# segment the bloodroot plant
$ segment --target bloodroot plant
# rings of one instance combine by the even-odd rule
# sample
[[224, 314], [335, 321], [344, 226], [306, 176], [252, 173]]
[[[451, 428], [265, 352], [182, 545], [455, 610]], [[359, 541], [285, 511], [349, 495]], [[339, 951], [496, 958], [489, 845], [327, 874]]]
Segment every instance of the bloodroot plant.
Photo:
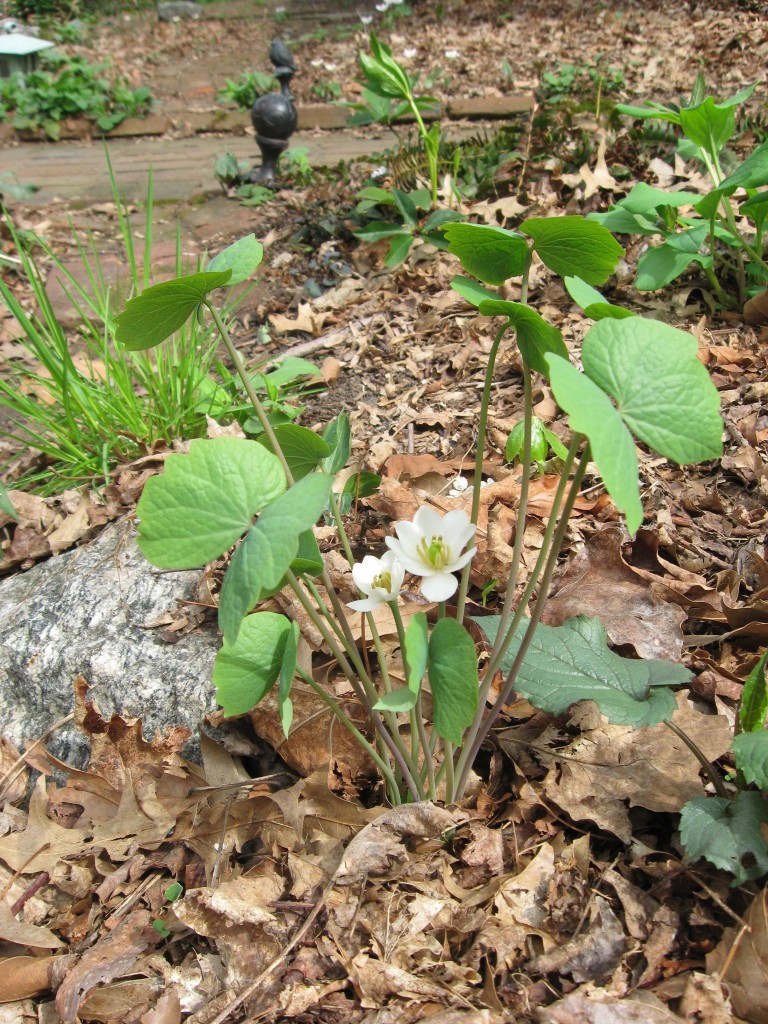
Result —
[[[264, 431], [260, 442], [226, 436], [191, 442], [188, 454], [170, 455], [163, 475], [149, 479], [138, 506], [139, 545], [150, 562], [167, 570], [200, 567], [235, 547], [222, 586], [218, 615], [223, 641], [213, 670], [218, 699], [227, 716], [248, 712], [275, 686], [285, 735], [292, 726], [291, 686], [296, 679], [311, 687], [376, 763], [391, 804], [424, 799], [456, 801], [466, 794], [476, 756], [505, 703], [516, 690], [538, 707], [558, 715], [579, 699], [592, 699], [612, 722], [642, 726], [667, 720], [676, 706], [672, 688], [690, 677], [684, 666], [664, 661], [624, 660], [609, 649], [601, 622], [580, 616], [555, 629], [539, 623], [568, 524], [588, 463], [596, 464], [606, 488], [633, 535], [643, 521], [636, 443], [680, 464], [719, 458], [722, 430], [717, 393], [698, 357], [694, 336], [607, 303], [595, 288], [611, 275], [623, 251], [606, 228], [580, 217], [530, 218], [517, 231], [455, 222], [445, 227], [446, 240], [466, 272], [452, 284], [483, 315], [501, 318], [488, 360], [477, 422], [478, 435], [471, 514], [457, 509], [443, 516], [424, 504], [411, 520], [395, 523], [381, 550], [353, 553], [341, 510], [346, 495], [333, 482], [350, 457], [350, 426], [343, 413], [319, 435], [292, 423], [273, 429], [210, 295], [250, 277], [262, 258], [261, 247], [252, 234], [224, 250], [202, 272], [152, 287], [131, 299], [117, 321], [117, 339], [131, 350], [151, 348], [196, 315], [212, 317]], [[478, 517], [487, 421], [496, 360], [501, 340], [514, 333], [522, 365], [524, 392], [521, 490], [511, 568], [500, 614], [469, 620], [465, 615]], [[521, 578], [524, 528], [532, 470], [533, 375], [546, 379], [559, 405], [569, 416], [571, 435], [540, 553], [526, 580]], [[534, 255], [565, 280], [594, 323], [586, 333], [578, 367], [558, 330], [526, 303], [528, 276]], [[298, 656], [299, 626], [281, 613], [259, 610], [261, 602], [288, 587], [323, 639], [364, 713], [353, 720]], [[337, 591], [312, 529], [324, 514], [334, 521], [358, 595]], [[376, 620], [390, 608], [402, 663], [396, 674], [385, 656]], [[514, 277], [520, 279], [521, 302], [504, 301], [495, 289]], [[427, 605], [404, 616], [403, 593], [418, 586]], [[362, 473], [354, 483], [360, 494], [369, 493], [376, 479]], [[485, 636], [483, 674], [479, 674], [476, 637]], [[365, 617], [362, 642], [356, 620]]]

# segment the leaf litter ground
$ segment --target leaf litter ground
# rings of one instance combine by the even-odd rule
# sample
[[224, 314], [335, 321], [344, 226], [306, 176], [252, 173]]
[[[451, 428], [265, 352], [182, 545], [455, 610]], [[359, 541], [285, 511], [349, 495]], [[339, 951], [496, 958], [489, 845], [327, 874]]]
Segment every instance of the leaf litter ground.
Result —
[[[6, 743], [2, 749], [4, 902], [0, 925], [6, 956], [0, 994], [24, 1014], [39, 1000], [47, 1019], [149, 1021], [257, 1019], [332, 1022], [658, 1021], [743, 1019], [764, 1022], [768, 951], [765, 892], [754, 886], [732, 891], [724, 874], [684, 861], [675, 833], [680, 806], [704, 789], [697, 761], [663, 726], [635, 732], [607, 724], [586, 704], [555, 720], [516, 700], [478, 766], [482, 781], [466, 808], [382, 807], [359, 752], [321, 718], [308, 695], [297, 694], [298, 741], [282, 745], [277, 714], [268, 704], [252, 713], [239, 735], [202, 739], [202, 766], [182, 759], [183, 730], [146, 742], [138, 721], [101, 718], [80, 679], [75, 684], [75, 722], [91, 740], [92, 762], [82, 772], [56, 762], [41, 739], [22, 758]], [[378, 495], [354, 509], [349, 529], [361, 549], [380, 543], [392, 524], [426, 500], [442, 511], [468, 504], [456, 482], [470, 466], [476, 406], [492, 330], [449, 289], [454, 260], [421, 252], [396, 273], [381, 270], [382, 251], [356, 247], [348, 230], [359, 168], [350, 181], [327, 178], [304, 190], [287, 191], [246, 216], [268, 251], [263, 279], [240, 313], [239, 345], [249, 359], [297, 353], [320, 362], [327, 389], [309, 404], [302, 422], [320, 425], [344, 408], [352, 419], [358, 461], [384, 477]], [[674, 717], [713, 761], [727, 752], [741, 687], [768, 635], [766, 532], [766, 329], [712, 314], [695, 284], [648, 298], [629, 289], [637, 253], [630, 252], [611, 299], [692, 330], [721, 395], [728, 439], [723, 463], [684, 471], [641, 454], [645, 524], [631, 543], [596, 479], [587, 479], [544, 621], [553, 626], [584, 612], [602, 619], [614, 650], [682, 661], [696, 673]], [[767, 53], [764, 22], [741, 6], [666, 16], [660, 8], [629, 6], [615, 38], [633, 53], [631, 97], [689, 91], [694, 52], [725, 91], [760, 77], [753, 64]], [[607, 135], [581, 166], [572, 134], [554, 162], [533, 144], [524, 178], [518, 166], [499, 173], [496, 199], [474, 211], [497, 223], [535, 205], [538, 214], [589, 211], [649, 173], [629, 139]], [[139, 465], [124, 467], [105, 492], [21, 499], [22, 523], [6, 527], [2, 566], [11, 570], [74, 544], [133, 507], [148, 474], [161, 469], [163, 452], [149, 452]], [[502, 458], [507, 434], [520, 414], [521, 390], [515, 351], [507, 347], [496, 387], [473, 583], [477, 613], [481, 590], [508, 568], [518, 474]], [[242, 232], [243, 210], [222, 198], [178, 213], [194, 247], [215, 250]], [[592, 20], [544, 15], [532, 24], [542, 43], [535, 54], [563, 62], [575, 52], [597, 53]], [[541, 271], [532, 278], [531, 299], [577, 349], [585, 326], [559, 285]], [[450, 4], [439, 45], [496, 45], [486, 4], [483, 17], [462, 25]], [[558, 478], [548, 473], [536, 479], [524, 555], [535, 559]], [[65, 256], [66, 211], [53, 207], [15, 210], [19, 225], [44, 232]], [[92, 223], [109, 253], [115, 210], [107, 206], [74, 214], [76, 224]], [[547, 388], [538, 390], [535, 409], [555, 433], [565, 433]], [[428, 12], [403, 24], [415, 41], [439, 38]], [[490, 88], [482, 62], [469, 60], [463, 73], [468, 87]], [[3, 359], [19, 357], [11, 322], [0, 322]], [[344, 560], [330, 547], [329, 564], [341, 586], [351, 586]], [[349, 62], [352, 46], [329, 41], [325, 60]], [[331, 686], [339, 685], [316, 643], [316, 674]], [[626, 160], [634, 177], [620, 183], [610, 171]], [[178, 879], [186, 894], [174, 903], [166, 893]], [[283, 756], [264, 761], [263, 739]], [[257, 329], [266, 323], [271, 340], [257, 344]], [[182, 628], [213, 628], [195, 616]], [[726, 968], [732, 1005], [719, 981]], [[28, 796], [30, 770], [42, 773]], [[214, 605], [217, 571], [208, 576]]]

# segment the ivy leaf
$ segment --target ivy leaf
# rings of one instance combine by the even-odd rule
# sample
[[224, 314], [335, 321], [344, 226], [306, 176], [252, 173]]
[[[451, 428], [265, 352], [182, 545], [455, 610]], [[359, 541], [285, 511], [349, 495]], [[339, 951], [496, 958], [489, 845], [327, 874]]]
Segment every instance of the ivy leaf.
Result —
[[304, 478], [273, 501], [262, 513], [234, 554], [223, 582], [218, 613], [219, 627], [230, 644], [235, 642], [243, 619], [258, 601], [278, 590], [287, 571], [298, 552], [300, 536], [314, 525], [326, 506], [333, 478], [320, 474], [313, 474]]
[[533, 239], [535, 250], [547, 267], [562, 277], [577, 275], [589, 284], [603, 284], [615, 270], [623, 250], [607, 228], [593, 221], [587, 220], [580, 216], [565, 216], [554, 218], [532, 218], [523, 222], [520, 229]]
[[635, 317], [624, 320], [604, 320], [592, 327], [584, 339], [582, 358], [585, 374], [616, 401], [621, 418], [636, 436], [660, 454], [680, 464], [694, 463], [721, 457], [722, 451], [722, 422], [719, 410], [719, 395], [706, 369], [697, 357], [698, 343], [692, 335], [657, 321]]
[[260, 445], [244, 439], [220, 437], [214, 439], [192, 441], [188, 454], [174, 454], [166, 459], [164, 473], [147, 481], [137, 508], [137, 515], [140, 520], [138, 544], [145, 557], [156, 566], [169, 569], [186, 569], [202, 566], [217, 558], [236, 542], [251, 525], [254, 516], [286, 489], [285, 476], [277, 458]]
[[[616, 724], [638, 727], [658, 724], [670, 716], [677, 706], [671, 686], [677, 686], [690, 678], [690, 672], [681, 665], [657, 660], [631, 660], [622, 658], [608, 648], [605, 629], [598, 619], [578, 616], [557, 627], [538, 625], [514, 686], [535, 706], [554, 715], [562, 714], [573, 704], [582, 700], [593, 700], [603, 715]], [[523, 619], [502, 662], [502, 671], [509, 672], [529, 623]], [[473, 619], [491, 642], [495, 642], [499, 623], [497, 615]]]
[[232, 286], [247, 280], [260, 264], [263, 258], [263, 246], [256, 239], [255, 234], [251, 233], [228, 246], [209, 262], [205, 272], [220, 272], [230, 270], [232, 275], [227, 282], [227, 286]]
[[545, 360], [546, 353], [553, 353], [567, 360], [569, 356], [567, 348], [558, 329], [546, 322], [536, 311], [525, 305], [496, 298], [482, 301], [478, 307], [481, 315], [506, 317], [510, 326], [515, 328], [518, 347], [524, 359], [532, 369], [546, 377], [549, 375], [549, 368]]
[[478, 706], [478, 678], [477, 657], [473, 640], [465, 628], [453, 618], [443, 618], [434, 625], [428, 646], [428, 675], [433, 701], [433, 728], [436, 734], [457, 746], [461, 744], [464, 731], [472, 722]]
[[488, 284], [499, 286], [511, 277], [522, 275], [525, 268], [529, 247], [521, 234], [497, 227], [456, 222], [446, 225], [444, 232], [450, 252], [457, 256], [468, 273]]
[[[608, 493], [626, 518], [628, 531], [633, 535], [642, 523], [643, 511], [639, 494], [638, 467], [634, 441], [620, 414], [612, 404], [608, 396], [595, 383], [565, 360], [554, 354], [547, 357], [550, 373], [550, 381], [555, 398], [562, 409], [568, 413], [571, 429], [586, 436], [589, 440], [594, 460], [598, 467]], [[600, 323], [625, 323], [629, 321], [606, 321]]]
[[[295, 480], [299, 479], [314, 471], [331, 453], [328, 443], [312, 431], [307, 428], [291, 424], [280, 424], [272, 429]], [[258, 442], [271, 452], [272, 448], [268, 438], [263, 434], [258, 437]]]
[[762, 832], [768, 822], [768, 804], [758, 792], [740, 792], [733, 800], [720, 797], [696, 797], [683, 807], [680, 820], [680, 837], [687, 854], [694, 861], [703, 857], [718, 868], [728, 871], [734, 876], [733, 885], [739, 885], [768, 873], [768, 846]]
[[291, 623], [285, 616], [269, 612], [261, 612], [247, 617], [243, 624], [235, 643], [224, 642], [216, 657], [213, 672], [213, 681], [217, 689], [217, 699], [227, 717], [245, 713], [257, 705], [270, 690], [280, 674], [286, 647], [293, 631]]
[[150, 349], [168, 338], [181, 328], [210, 291], [229, 282], [232, 272], [228, 269], [223, 271], [197, 273], [151, 286], [138, 295], [129, 300], [124, 309], [115, 319], [115, 340], [131, 352]]

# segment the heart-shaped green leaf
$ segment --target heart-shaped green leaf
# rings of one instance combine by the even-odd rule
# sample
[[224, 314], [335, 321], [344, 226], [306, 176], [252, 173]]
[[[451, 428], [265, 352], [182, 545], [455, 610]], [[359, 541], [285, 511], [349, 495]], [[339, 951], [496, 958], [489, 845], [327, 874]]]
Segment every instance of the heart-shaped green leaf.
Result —
[[281, 672], [285, 651], [293, 631], [292, 624], [285, 616], [268, 612], [262, 612], [250, 616], [244, 621], [236, 642], [231, 644], [225, 640], [215, 660], [213, 672], [213, 682], [217, 689], [217, 699], [227, 717], [245, 713], [258, 704], [273, 686]]
[[533, 218], [522, 222], [521, 231], [533, 238], [535, 250], [544, 264], [561, 277], [578, 276], [588, 283], [594, 285], [604, 283], [615, 270], [624, 251], [607, 228], [593, 221], [587, 220], [580, 216], [566, 216], [550, 218]]
[[[608, 493], [626, 518], [628, 531], [633, 535], [642, 523], [643, 511], [639, 495], [637, 456], [632, 436], [608, 397], [595, 383], [565, 360], [550, 354], [547, 358], [552, 389], [558, 403], [569, 415], [571, 428], [589, 438], [593, 458], [599, 469]], [[630, 321], [605, 320], [600, 323], [625, 323]]]
[[473, 640], [465, 628], [453, 618], [442, 618], [434, 625], [428, 646], [428, 673], [433, 702], [433, 730], [441, 737], [456, 745], [461, 743], [464, 730], [471, 724], [478, 707], [478, 678], [477, 657]]
[[147, 559], [159, 568], [184, 569], [202, 566], [220, 556], [248, 530], [255, 515], [286, 489], [285, 476], [277, 458], [256, 442], [231, 437], [192, 441], [188, 454], [173, 454], [166, 459], [164, 473], [147, 481], [137, 508], [137, 515], [140, 521], [138, 544]]
[[546, 377], [548, 373], [548, 367], [544, 357], [549, 352], [568, 360], [568, 352], [559, 330], [546, 322], [535, 310], [523, 304], [494, 298], [482, 301], [479, 306], [479, 311], [482, 315], [507, 317], [509, 324], [515, 328], [518, 346], [523, 358], [532, 369]]
[[488, 284], [499, 286], [511, 277], [522, 275], [525, 267], [529, 247], [521, 234], [496, 227], [456, 222], [446, 225], [444, 232], [450, 252], [457, 256], [468, 273]]
[[703, 857], [719, 868], [734, 875], [733, 885], [739, 885], [768, 873], [768, 846], [763, 833], [768, 823], [768, 804], [759, 792], [739, 792], [734, 799], [715, 797], [696, 797], [683, 807], [680, 820], [680, 837], [687, 854], [694, 861]]
[[231, 244], [210, 261], [206, 269], [207, 272], [218, 272], [231, 270], [231, 276], [227, 282], [230, 287], [248, 279], [260, 264], [263, 258], [263, 246], [256, 239], [255, 234], [252, 233]]
[[116, 341], [131, 351], [150, 349], [168, 338], [181, 328], [209, 292], [228, 283], [232, 273], [230, 269], [217, 272], [201, 272], [151, 286], [138, 295], [129, 300], [124, 309], [115, 319], [116, 330], [115, 335]]
[[258, 601], [280, 589], [285, 574], [298, 552], [300, 535], [313, 526], [326, 506], [333, 478], [320, 474], [313, 474], [305, 477], [273, 501], [262, 513], [234, 554], [222, 586], [218, 616], [219, 627], [228, 641], [234, 644], [244, 617], [251, 611]]
[[694, 463], [717, 458], [722, 454], [722, 422], [719, 410], [719, 397], [706, 369], [697, 357], [698, 343], [692, 335], [657, 321], [634, 317], [626, 320], [604, 320], [592, 327], [585, 337], [582, 353], [582, 361], [586, 375], [616, 401], [621, 417], [636, 436], [660, 454], [681, 464]]

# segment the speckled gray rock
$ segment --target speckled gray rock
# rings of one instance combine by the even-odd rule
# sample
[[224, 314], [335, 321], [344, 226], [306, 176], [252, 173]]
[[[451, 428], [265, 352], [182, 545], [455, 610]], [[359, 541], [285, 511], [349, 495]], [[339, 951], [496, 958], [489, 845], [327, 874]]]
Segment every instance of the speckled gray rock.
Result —
[[158, 16], [160, 20], [167, 21], [190, 19], [197, 19], [201, 17], [203, 12], [203, 6], [190, 0], [166, 0], [157, 4]]
[[[162, 629], [146, 626], [176, 608], [178, 599], [192, 599], [202, 571], [165, 572], [151, 566], [138, 549], [130, 523], [124, 520], [104, 530], [92, 543], [55, 557], [0, 583], [0, 733], [17, 745], [35, 738], [73, 709], [73, 680], [81, 673], [92, 687], [89, 693], [105, 716], [121, 712], [143, 718], [145, 736], [150, 739], [159, 727], [184, 724], [196, 735], [202, 717], [215, 707], [215, 692], [211, 681], [213, 662], [220, 640], [214, 623], [205, 624], [170, 644], [162, 639]], [[51, 746], [59, 756], [82, 765], [87, 759], [87, 741], [72, 729], [59, 732]]]

